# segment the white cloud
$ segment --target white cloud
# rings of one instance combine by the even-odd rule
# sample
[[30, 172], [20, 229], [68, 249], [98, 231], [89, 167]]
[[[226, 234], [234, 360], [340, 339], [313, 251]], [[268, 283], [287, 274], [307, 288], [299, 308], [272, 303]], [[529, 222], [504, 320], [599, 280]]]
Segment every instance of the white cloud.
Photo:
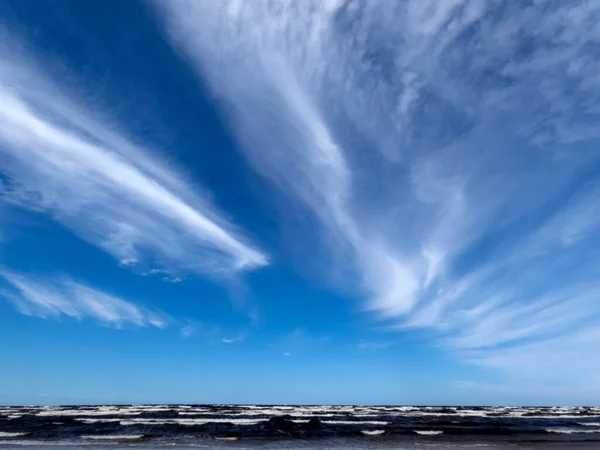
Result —
[[181, 283], [183, 280], [183, 278], [179, 277], [170, 277], [166, 276], [162, 278], [162, 281], [170, 283]]
[[[279, 10], [268, 2], [253, 4], [240, 2], [205, 5], [182, 1], [168, 4], [176, 32], [187, 38], [194, 55], [202, 65], [217, 91], [226, 93], [235, 103], [242, 145], [255, 168], [310, 208], [319, 218], [343, 253], [351, 252], [361, 274], [363, 287], [374, 299], [372, 306], [380, 311], [405, 312], [411, 308], [418, 282], [408, 262], [380, 242], [377, 236], [371, 236], [353, 216], [349, 202], [352, 185], [351, 173], [344, 154], [320, 113], [318, 103], [307, 89], [305, 80], [297, 71], [287, 52], [300, 52], [293, 57], [311, 57], [311, 52], [319, 53], [322, 34], [328, 34], [326, 26], [331, 16], [336, 13], [339, 2], [321, 2], [303, 6], [291, 1]], [[285, 43], [279, 33], [289, 33], [292, 46], [281, 48]], [[294, 47], [299, 39], [310, 48]], [[266, 123], [278, 123], [266, 132]], [[233, 63], [240, 66], [233, 71]], [[306, 70], [321, 69], [310, 66]]]
[[246, 334], [242, 333], [243, 334], [239, 334], [233, 337], [227, 338], [222, 338], [221, 340], [223, 343], [230, 344], [237, 342], [240, 342], [246, 339]]
[[201, 327], [197, 324], [191, 323], [189, 323], [180, 328], [180, 336], [185, 339], [190, 337], [196, 334]]
[[184, 177], [169, 167], [149, 149], [140, 147], [115, 131], [116, 127], [94, 118], [91, 112], [78, 105], [42, 74], [43, 68], [33, 68], [23, 62], [27, 56], [9, 53], [18, 46], [6, 46], [1, 52], [0, 75], [0, 155], [2, 159], [2, 171], [9, 179], [2, 187], [4, 197], [25, 207], [46, 211], [77, 234], [115, 256], [122, 264], [156, 267], [170, 273], [183, 272], [193, 273], [226, 274], [233, 270], [257, 268], [268, 263], [266, 255], [247, 244], [239, 231], [221, 215], [213, 205], [199, 195], [184, 181]]
[[167, 22], [172, 38], [220, 98], [226, 98], [234, 130], [251, 164], [283, 192], [306, 208], [320, 223], [319, 244], [332, 251], [332, 261], [321, 261], [320, 272], [339, 271], [334, 278], [347, 290], [368, 297], [367, 308], [397, 320], [402, 328], [421, 327], [433, 331], [441, 343], [461, 353], [479, 349], [469, 360], [508, 368], [510, 359], [536, 342], [548, 352], [557, 336], [565, 336], [565, 348], [573, 348], [572, 330], [587, 330], [597, 313], [595, 270], [600, 239], [596, 190], [582, 182], [597, 164], [599, 153], [589, 140], [599, 138], [600, 61], [594, 51], [600, 39], [600, 5], [593, 3], [499, 3], [474, 0], [389, 2], [236, 0], [208, 3], [177, 0], [156, 5]]
[[[586, 156], [568, 159], [546, 158], [532, 150], [540, 162], [534, 174], [530, 167], [507, 164], [523, 132], [522, 125], [531, 126], [541, 118], [532, 104], [546, 106], [549, 93], [536, 87], [542, 74], [528, 69], [508, 91], [500, 81], [477, 87], [474, 83], [487, 82], [486, 71], [501, 55], [470, 48], [465, 34], [480, 21], [492, 21], [493, 9], [478, 1], [412, 2], [396, 6], [377, 1], [361, 6], [358, 2], [238, 1], [207, 5], [185, 0], [158, 5], [165, 10], [171, 33], [218, 93], [234, 105], [233, 119], [240, 143], [257, 169], [287, 193], [308, 206], [328, 231], [327, 242], [339, 261], [352, 260], [341, 272], [359, 272], [363, 292], [372, 297], [368, 307], [391, 317], [408, 313], [436, 279], [444, 275], [449, 261], [486, 233], [519, 218], [540, 201], [538, 187], [551, 172], [555, 181], [544, 194], [555, 194], [590, 159]], [[484, 46], [500, 39], [502, 58], [519, 51], [512, 24], [474, 31]], [[519, 119], [505, 126], [518, 125], [516, 135], [503, 136], [494, 130], [512, 108], [520, 110]], [[352, 143], [358, 138], [374, 150], [367, 159]], [[539, 21], [525, 7], [520, 28]], [[472, 64], [467, 75], [457, 65], [463, 60]], [[515, 70], [516, 63], [504, 64], [499, 71]], [[565, 93], [557, 92], [556, 104], [567, 98]], [[556, 127], [573, 117], [555, 118]], [[521, 105], [522, 92], [534, 97]], [[577, 51], [583, 53], [583, 43], [577, 43]], [[539, 138], [534, 129], [531, 140]], [[550, 17], [546, 27], [554, 27]]]
[[49, 281], [45, 279], [33, 278], [4, 271], [0, 275], [9, 285], [9, 289], [1, 289], [0, 294], [15, 305], [20, 312], [27, 315], [48, 318], [67, 316], [78, 319], [91, 318], [101, 323], [117, 327], [127, 324], [131, 324], [142, 327], [152, 327], [163, 328], [171, 324], [171, 319], [164, 313], [154, 312], [110, 294], [85, 285], [67, 278]]

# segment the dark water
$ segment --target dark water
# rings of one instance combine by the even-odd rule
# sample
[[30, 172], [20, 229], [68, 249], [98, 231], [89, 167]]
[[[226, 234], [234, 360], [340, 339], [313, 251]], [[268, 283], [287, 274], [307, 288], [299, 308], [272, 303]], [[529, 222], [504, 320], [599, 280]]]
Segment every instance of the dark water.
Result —
[[8, 407], [0, 407], [0, 447], [42, 447], [47, 450], [80, 447], [91, 449], [105, 446], [156, 448], [168, 446], [190, 446], [204, 448], [324, 449], [329, 448], [369, 449], [386, 448], [408, 449], [485, 447], [490, 448], [600, 448], [600, 408], [587, 407], [526, 408], [504, 407], [385, 407], [339, 406], [244, 406], [222, 405], [124, 405], [118, 406]]

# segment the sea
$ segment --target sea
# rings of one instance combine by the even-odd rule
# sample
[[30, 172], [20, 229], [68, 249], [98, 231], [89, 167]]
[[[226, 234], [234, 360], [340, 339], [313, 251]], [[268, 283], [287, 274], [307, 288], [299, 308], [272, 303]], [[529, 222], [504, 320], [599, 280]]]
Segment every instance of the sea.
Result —
[[553, 449], [600, 448], [600, 407], [481, 407], [385, 406], [310, 406], [230, 405], [95, 405], [91, 406], [0, 406], [0, 448], [58, 450], [123, 448], [156, 449], [179, 447], [216, 449], [370, 449], [486, 449], [518, 448]]

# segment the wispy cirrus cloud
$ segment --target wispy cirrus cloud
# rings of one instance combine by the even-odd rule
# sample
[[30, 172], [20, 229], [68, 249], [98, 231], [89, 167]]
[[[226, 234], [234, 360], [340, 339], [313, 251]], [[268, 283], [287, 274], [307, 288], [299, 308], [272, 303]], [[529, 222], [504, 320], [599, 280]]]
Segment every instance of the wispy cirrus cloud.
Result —
[[64, 90], [43, 74], [43, 67], [35, 67], [26, 52], [16, 52], [23, 47], [4, 45], [1, 50], [0, 75], [0, 154], [5, 180], [1, 188], [4, 199], [15, 204], [47, 213], [78, 235], [116, 257], [122, 264], [153, 268], [173, 275], [170, 281], [177, 280], [176, 273], [198, 273], [214, 275], [225, 275], [237, 270], [253, 269], [267, 264], [267, 256], [247, 242], [242, 233], [207, 200], [187, 183], [184, 176], [166, 165], [156, 152], [134, 143], [107, 121], [100, 120], [94, 112], [83, 107]]
[[0, 289], [0, 296], [4, 297], [13, 304], [23, 314], [44, 318], [57, 318], [61, 316], [65, 316], [81, 320], [89, 318], [110, 326], [120, 327], [126, 324], [130, 324], [141, 327], [151, 327], [164, 328], [173, 323], [172, 319], [164, 313], [152, 311], [108, 293], [67, 278], [49, 279], [38, 278], [2, 271], [0, 276], [6, 283], [8, 287]]
[[[177, 38], [183, 37], [215, 89], [233, 101], [236, 106], [234, 121], [238, 127], [240, 142], [256, 169], [312, 210], [324, 226], [340, 253], [351, 253], [362, 279], [363, 288], [372, 294], [373, 306], [383, 311], [405, 311], [412, 306], [419, 282], [400, 253], [391, 251], [381, 239], [362, 226], [353, 215], [351, 200], [352, 176], [347, 158], [326, 122], [318, 101], [306, 88], [306, 79], [298, 74], [290, 58], [307, 58], [308, 71], [317, 68], [310, 60], [315, 52], [320, 64], [327, 55], [321, 55], [320, 40], [328, 31], [326, 26], [335, 10], [334, 1], [303, 6], [292, 2], [280, 9], [268, 1], [253, 5], [243, 2], [203, 5], [183, 1], [166, 4]], [[210, 44], [210, 35], [218, 37], [219, 45]], [[263, 130], [266, 123], [277, 124], [270, 127], [268, 133]], [[204, 20], [202, 30], [198, 31], [199, 20]], [[234, 61], [241, 66], [233, 71]]]
[[224, 343], [229, 344], [244, 341], [247, 337], [245, 333], [240, 333], [240, 334], [232, 336], [233, 337], [224, 337], [220, 340]]
[[[594, 50], [600, 38], [600, 7], [592, 3], [568, 4], [564, 2], [504, 3], [473, 0], [388, 2], [384, 1], [231, 1], [212, 3], [179, 0], [155, 4], [165, 16], [172, 39], [221, 99], [227, 99], [229, 118], [246, 155], [256, 169], [318, 219], [320, 243], [332, 251], [331, 261], [324, 261], [320, 271], [345, 273], [340, 284], [368, 298], [367, 307], [405, 328], [427, 328], [446, 346], [469, 353], [468, 360], [496, 368], [537, 346], [549, 352], [555, 339], [563, 339], [564, 348], [576, 349], [577, 333], [590, 327], [597, 312], [595, 269], [600, 241], [594, 183], [600, 161], [597, 149], [600, 90], [597, 74], [600, 62]], [[587, 346], [576, 350], [590, 357]]]

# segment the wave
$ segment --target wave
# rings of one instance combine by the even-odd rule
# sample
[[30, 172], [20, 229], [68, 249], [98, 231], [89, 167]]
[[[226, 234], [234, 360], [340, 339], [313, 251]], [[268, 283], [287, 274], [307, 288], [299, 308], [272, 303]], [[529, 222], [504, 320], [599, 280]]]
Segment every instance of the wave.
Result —
[[582, 433], [591, 434], [595, 433], [600, 434], [600, 429], [583, 429], [563, 428], [552, 428], [544, 430], [549, 433], [566, 434], [575, 434]]
[[[309, 439], [323, 437], [364, 437], [385, 435], [385, 439], [431, 440], [440, 435], [461, 439], [497, 439], [530, 439], [532, 435], [543, 436], [544, 440], [564, 442], [568, 440], [595, 439], [600, 433], [600, 408], [588, 407], [485, 407], [355, 406], [197, 405], [107, 405], [101, 406], [23, 407], [0, 407], [0, 441], [15, 444], [24, 440], [42, 443], [59, 440], [97, 446], [118, 443], [120, 438], [134, 444], [138, 438], [162, 443], [195, 441], [199, 436], [223, 440], [232, 440], [236, 438], [258, 438]], [[18, 438], [23, 435], [13, 433], [29, 431], [26, 437]]]
[[36, 415], [41, 417], [54, 416], [52, 417], [61, 416], [96, 416], [119, 415], [140, 415], [143, 411], [131, 410], [105, 409], [95, 410], [63, 410], [57, 409], [55, 410], [40, 411]]
[[370, 436], [381, 435], [385, 433], [385, 430], [361, 430], [361, 432], [362, 434]]
[[139, 425], [182, 425], [186, 426], [203, 425], [214, 423], [218, 423], [238, 425], [256, 425], [266, 420], [267, 419], [240, 419], [232, 417], [225, 418], [187, 419], [138, 419], [120, 420], [120, 425], [124, 426]]
[[387, 425], [390, 423], [386, 421], [362, 421], [330, 420], [326, 420], [322, 421], [323, 424], [338, 425]]
[[74, 419], [77, 421], [86, 424], [107, 423], [114, 423], [119, 422], [123, 419], [113, 418], [93, 419], [86, 418], [82, 418], [80, 419]]
[[[100, 422], [106, 422], [119, 421], [120, 425], [126, 426], [135, 425], [167, 425], [171, 424], [182, 425], [204, 425], [212, 423], [228, 423], [236, 425], [255, 425], [267, 421], [268, 418], [261, 419], [255, 418], [239, 418], [235, 417], [229, 417], [189, 419], [133, 419], [122, 420], [116, 419], [111, 419], [97, 420]], [[388, 425], [389, 421], [341, 420], [323, 420], [321, 423], [331, 425]], [[307, 419], [296, 419], [292, 417], [289, 421], [300, 424], [311, 422]], [[85, 423], [95, 423], [88, 420], [96, 420], [98, 419], [78, 419]]]
[[140, 439], [144, 437], [144, 435], [86, 435], [82, 436], [83, 439], [100, 440], [131, 440]]
[[0, 439], [0, 446], [6, 445], [13, 448], [17, 446], [36, 448], [44, 446], [46, 447], [61, 446], [65, 446], [80, 447], [82, 443], [78, 442], [58, 441], [43, 441], [30, 439], [28, 440], [4, 440]]

